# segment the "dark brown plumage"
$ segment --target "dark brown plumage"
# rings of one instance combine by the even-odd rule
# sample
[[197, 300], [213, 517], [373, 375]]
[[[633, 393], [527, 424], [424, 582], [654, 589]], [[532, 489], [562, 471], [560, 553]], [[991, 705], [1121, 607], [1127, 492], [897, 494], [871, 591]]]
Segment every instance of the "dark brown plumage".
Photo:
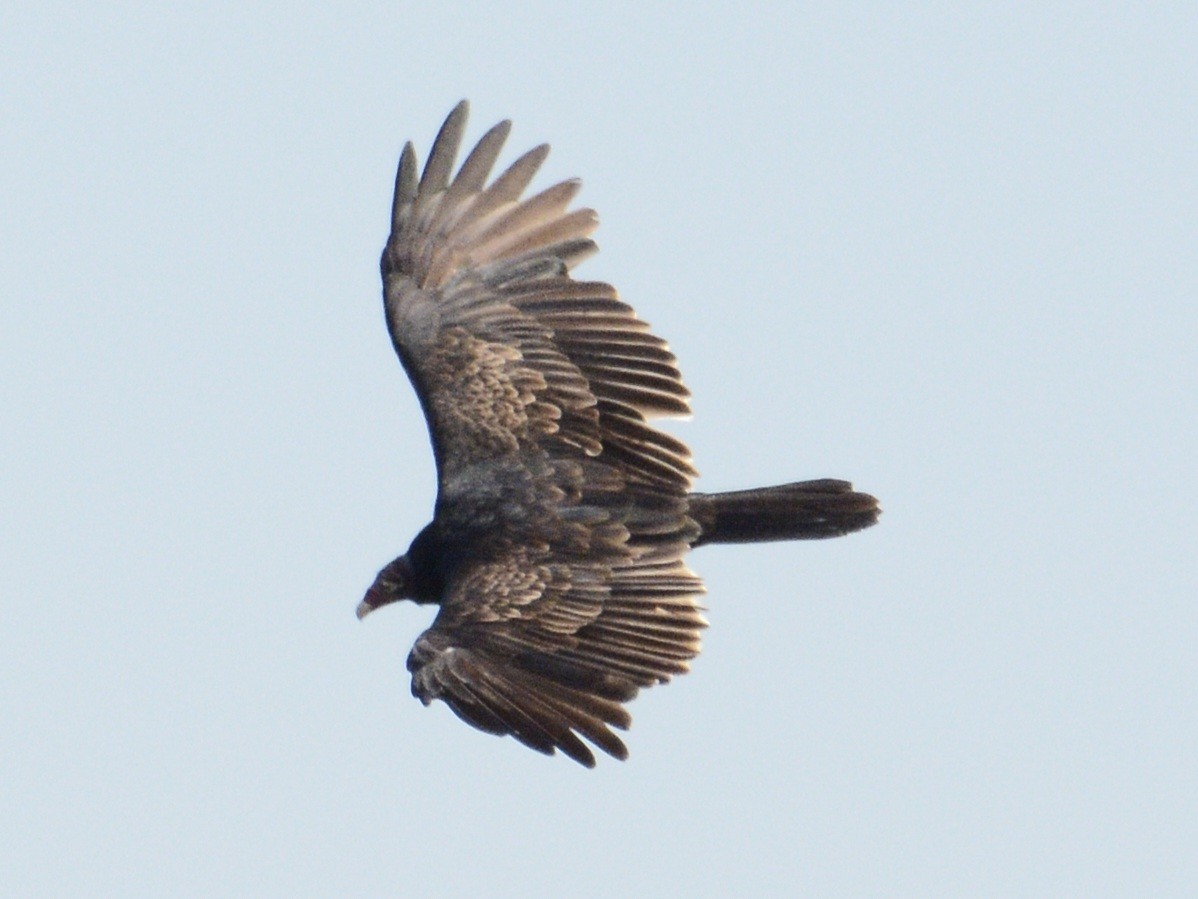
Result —
[[398, 598], [441, 606], [433, 625], [418, 638], [408, 660], [413, 693], [426, 704], [441, 698], [466, 722], [493, 734], [508, 734], [546, 754], [559, 750], [590, 767], [595, 758], [582, 738], [619, 759], [628, 752], [611, 728], [627, 729], [631, 719], [623, 706], [641, 689], [685, 672], [700, 648], [702, 583], [682, 562], [687, 550], [703, 543], [830, 537], [866, 527], [877, 520], [877, 501], [843, 481], [821, 480], [722, 494], [691, 493], [694, 471], [686, 445], [649, 425], [651, 418], [689, 414], [688, 395], [670, 350], [605, 283], [573, 280], [570, 270], [597, 249], [589, 237], [598, 222], [592, 209], [567, 209], [580, 184], [569, 180], [522, 200], [521, 196], [549, 150], [544, 144], [528, 152], [488, 184], [489, 173], [510, 129], [508, 121], [493, 127], [452, 174], [468, 111], [463, 101], [443, 124], [421, 175], [411, 143], [404, 148], [397, 177], [391, 232], [381, 261], [386, 319], [396, 351], [417, 392], [428, 422], [439, 479], [435, 515], [404, 554], [382, 570], [359, 607], [359, 617]]

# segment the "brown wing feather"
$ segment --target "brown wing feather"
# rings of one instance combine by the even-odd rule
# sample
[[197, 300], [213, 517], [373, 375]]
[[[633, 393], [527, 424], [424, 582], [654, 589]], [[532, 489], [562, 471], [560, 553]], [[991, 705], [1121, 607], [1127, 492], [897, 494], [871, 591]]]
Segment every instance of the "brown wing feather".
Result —
[[398, 173], [391, 234], [382, 258], [387, 321], [397, 351], [422, 400], [443, 484], [448, 470], [534, 447], [553, 454], [598, 456], [610, 442], [609, 461], [637, 480], [683, 494], [695, 473], [683, 444], [647, 425], [649, 417], [689, 414], [688, 395], [672, 353], [607, 283], [573, 281], [568, 269], [596, 249], [588, 236], [598, 224], [593, 210], [568, 208], [580, 185], [576, 180], [559, 183], [527, 199], [519, 199], [549, 150], [543, 145], [524, 155], [487, 186], [487, 179], [511, 127], [504, 121], [486, 133], [455, 175], [451, 175], [468, 113], [465, 102], [456, 107], [440, 130], [422, 175], [410, 144], [405, 148]]
[[609, 728], [626, 729], [631, 720], [622, 704], [635, 696], [639, 688], [663, 682], [688, 670], [688, 662], [700, 651], [699, 633], [706, 625], [695, 602], [702, 583], [677, 560], [645, 564], [637, 559], [635, 535], [628, 551], [611, 553], [620, 559], [611, 565], [585, 561], [562, 563], [552, 552], [536, 553], [526, 546], [511, 547], [498, 558], [471, 566], [449, 586], [443, 607], [432, 627], [417, 640], [408, 660], [413, 693], [427, 704], [441, 698], [465, 721], [491, 733], [510, 734], [530, 747], [550, 754], [556, 749], [590, 767], [595, 760], [578, 735], [619, 759], [627, 756], [625, 747]]

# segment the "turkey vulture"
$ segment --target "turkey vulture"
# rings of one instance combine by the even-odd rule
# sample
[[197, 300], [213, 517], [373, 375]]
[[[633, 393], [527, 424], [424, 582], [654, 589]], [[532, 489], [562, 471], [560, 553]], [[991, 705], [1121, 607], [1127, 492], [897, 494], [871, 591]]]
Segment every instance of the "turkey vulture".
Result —
[[520, 199], [548, 152], [546, 144], [530, 150], [492, 181], [488, 176], [511, 127], [507, 120], [490, 129], [453, 174], [467, 115], [464, 100], [445, 120], [421, 174], [411, 142], [400, 156], [388, 239], [381, 260], [386, 322], [397, 354], [417, 393], [428, 424], [439, 482], [434, 517], [402, 555], [381, 570], [356, 611], [359, 617], [400, 598], [440, 607], [432, 626], [419, 636], [407, 660], [414, 695], [427, 704], [439, 698], [467, 723], [552, 755], [557, 749], [589, 768], [596, 762], [584, 739], [619, 760], [628, 750], [610, 728], [627, 729], [631, 719], [624, 706], [639, 690], [683, 673], [700, 649], [702, 581], [683, 563], [688, 550], [698, 545], [840, 536], [877, 521], [877, 501], [844, 481], [825, 479], [729, 493], [691, 493], [694, 471], [687, 446], [648, 423], [656, 417], [688, 415], [688, 394], [670, 350], [607, 283], [572, 278], [572, 268], [594, 252], [595, 212], [568, 208], [580, 185], [573, 179]]

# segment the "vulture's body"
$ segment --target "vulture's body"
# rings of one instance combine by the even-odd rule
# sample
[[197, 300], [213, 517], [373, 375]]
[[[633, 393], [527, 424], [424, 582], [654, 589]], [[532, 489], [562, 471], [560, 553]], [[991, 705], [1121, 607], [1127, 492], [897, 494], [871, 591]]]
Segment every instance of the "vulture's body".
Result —
[[597, 222], [591, 209], [567, 210], [579, 182], [563, 182], [525, 200], [521, 196], [548, 151], [544, 145], [527, 153], [489, 184], [489, 174], [510, 127], [507, 121], [491, 129], [453, 174], [467, 111], [463, 102], [447, 118], [421, 175], [410, 143], [401, 157], [388, 241], [382, 259], [386, 319], [393, 343], [425, 410], [437, 465], [438, 491], [434, 518], [403, 555], [383, 569], [359, 607], [359, 616], [398, 598], [440, 605], [440, 612], [408, 656], [413, 693], [426, 703], [440, 698], [468, 723], [551, 754], [556, 748], [589, 767], [595, 758], [580, 736], [619, 759], [628, 752], [613, 730], [631, 722], [623, 705], [642, 688], [683, 673], [700, 648], [702, 583], [683, 563], [687, 551], [697, 544], [836, 536], [874, 523], [877, 501], [842, 481], [820, 480], [725, 494], [693, 494], [690, 453], [684, 444], [648, 424], [654, 417], [686, 415], [688, 395], [670, 350], [605, 283], [574, 280], [570, 269], [596, 249], [589, 237]]

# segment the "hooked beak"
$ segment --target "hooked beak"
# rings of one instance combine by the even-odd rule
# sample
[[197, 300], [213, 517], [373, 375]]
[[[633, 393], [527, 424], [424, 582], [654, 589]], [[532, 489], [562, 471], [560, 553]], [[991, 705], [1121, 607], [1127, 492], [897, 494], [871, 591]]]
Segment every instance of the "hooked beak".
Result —
[[392, 595], [379, 589], [376, 584], [366, 591], [365, 596], [356, 609], [357, 618], [361, 620], [368, 614], [378, 608], [396, 601], [399, 597]]
[[405, 556], [401, 556], [389, 564], [380, 572], [365, 594], [356, 611], [357, 618], [361, 620], [368, 614], [378, 608], [408, 597], [409, 593], [406, 586], [411, 580], [411, 565]]

